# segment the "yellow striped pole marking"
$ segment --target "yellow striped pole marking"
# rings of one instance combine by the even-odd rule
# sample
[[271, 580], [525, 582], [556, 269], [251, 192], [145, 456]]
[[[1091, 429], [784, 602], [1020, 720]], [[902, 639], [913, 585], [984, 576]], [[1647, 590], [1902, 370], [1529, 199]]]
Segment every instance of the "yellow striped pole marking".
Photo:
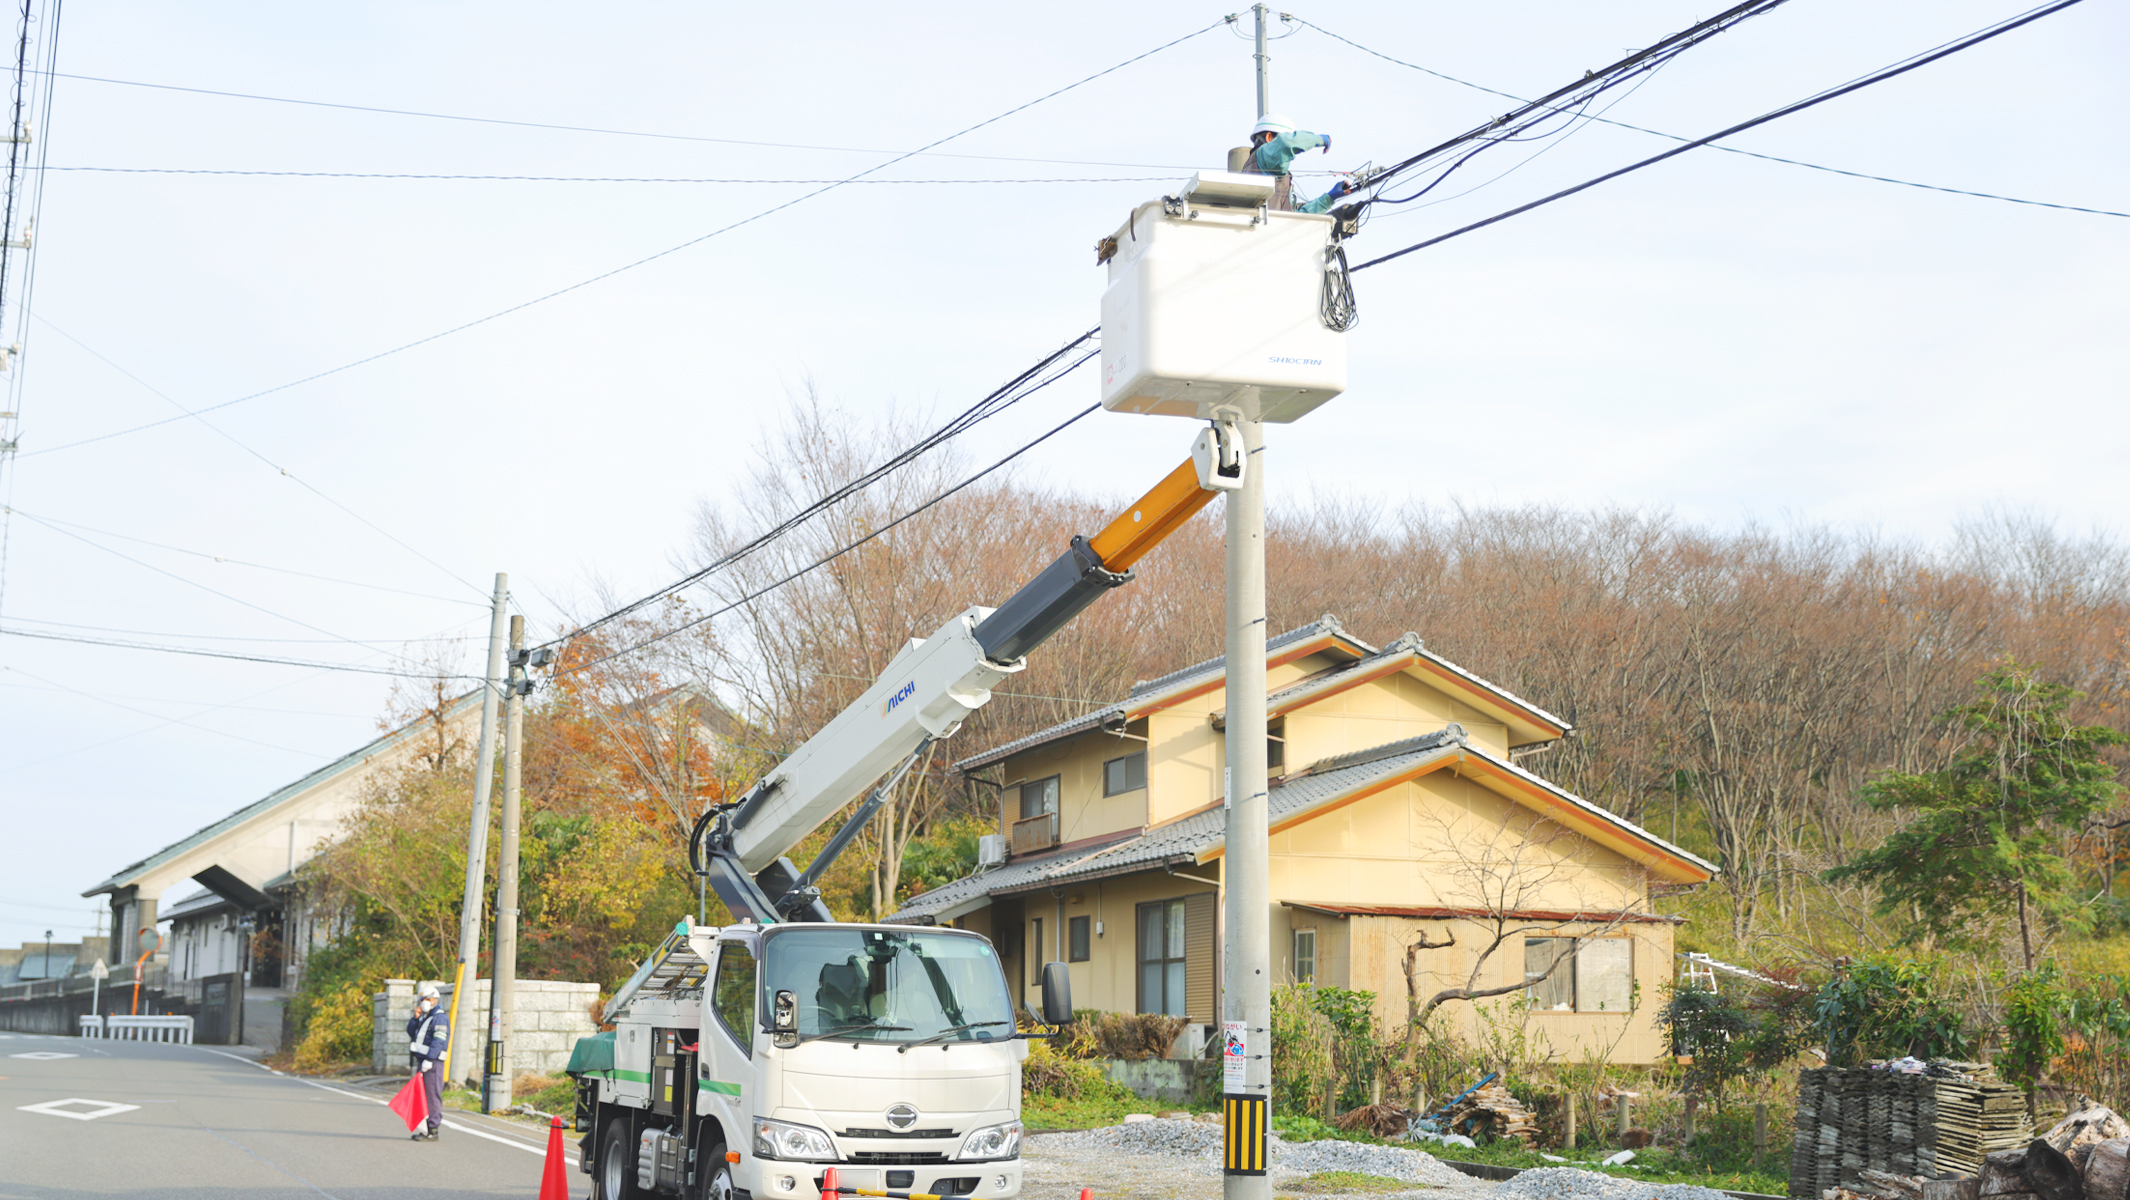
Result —
[[1227, 1175], [1261, 1176], [1266, 1173], [1268, 1152], [1267, 1131], [1269, 1104], [1265, 1098], [1234, 1094], [1223, 1094], [1224, 1147], [1223, 1173]]

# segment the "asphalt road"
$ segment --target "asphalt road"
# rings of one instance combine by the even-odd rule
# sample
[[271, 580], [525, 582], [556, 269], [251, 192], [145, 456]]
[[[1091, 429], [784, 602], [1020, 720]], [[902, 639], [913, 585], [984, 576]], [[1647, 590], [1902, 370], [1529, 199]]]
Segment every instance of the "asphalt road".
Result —
[[[536, 1198], [544, 1159], [545, 1131], [470, 1114], [453, 1113], [438, 1142], [412, 1143], [398, 1117], [383, 1106], [387, 1094], [273, 1073], [250, 1060], [212, 1048], [0, 1033], [0, 1200], [127, 1196], [246, 1200], [483, 1197]], [[571, 1195], [587, 1196], [590, 1182], [569, 1161]]]

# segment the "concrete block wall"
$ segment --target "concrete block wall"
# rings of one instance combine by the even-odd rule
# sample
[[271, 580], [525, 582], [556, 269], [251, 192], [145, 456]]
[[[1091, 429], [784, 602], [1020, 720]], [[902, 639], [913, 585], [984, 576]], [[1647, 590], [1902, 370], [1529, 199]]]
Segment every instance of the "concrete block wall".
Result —
[[[577, 1039], [597, 1031], [589, 1009], [600, 991], [596, 983], [518, 980], [515, 985], [513, 1025], [508, 1047], [514, 1071], [558, 1075], [567, 1064]], [[410, 980], [386, 980], [386, 991], [373, 994], [372, 1070], [380, 1074], [408, 1073], [406, 1022], [412, 1015], [417, 983]], [[473, 1005], [469, 1043], [453, 1052], [454, 1073], [465, 1079], [477, 1066], [486, 1050], [490, 981], [476, 980], [467, 999]], [[448, 1010], [453, 988], [442, 984], [440, 1004]]]

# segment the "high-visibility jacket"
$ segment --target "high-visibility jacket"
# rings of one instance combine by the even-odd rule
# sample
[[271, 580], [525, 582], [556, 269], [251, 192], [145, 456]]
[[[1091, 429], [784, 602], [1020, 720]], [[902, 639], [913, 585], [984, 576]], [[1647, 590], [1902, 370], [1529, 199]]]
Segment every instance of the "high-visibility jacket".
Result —
[[1290, 169], [1292, 161], [1302, 152], [1324, 146], [1328, 140], [1321, 134], [1299, 130], [1292, 133], [1277, 134], [1252, 150], [1251, 165], [1256, 172], [1282, 177], [1277, 196], [1286, 200], [1285, 204], [1275, 203], [1273, 207], [1312, 213], [1323, 213], [1331, 207], [1334, 199], [1328, 194], [1296, 204], [1291, 197]]
[[415, 1056], [441, 1062], [448, 1046], [450, 1035], [449, 1018], [442, 1005], [431, 1007], [426, 1013], [418, 1012], [408, 1020], [406, 1030], [409, 1041], [409, 1053]]

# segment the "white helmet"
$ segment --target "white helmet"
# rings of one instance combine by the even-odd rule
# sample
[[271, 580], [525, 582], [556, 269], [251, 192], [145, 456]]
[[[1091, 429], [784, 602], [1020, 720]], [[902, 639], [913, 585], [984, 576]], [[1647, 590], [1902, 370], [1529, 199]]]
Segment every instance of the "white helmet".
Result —
[[440, 999], [440, 988], [434, 983], [424, 982], [418, 990], [418, 999], [425, 999], [436, 1000]]
[[1268, 113], [1261, 118], [1252, 131], [1253, 136], [1261, 132], [1272, 132], [1278, 134], [1290, 134], [1296, 132], [1296, 128], [1292, 122], [1282, 114]]

